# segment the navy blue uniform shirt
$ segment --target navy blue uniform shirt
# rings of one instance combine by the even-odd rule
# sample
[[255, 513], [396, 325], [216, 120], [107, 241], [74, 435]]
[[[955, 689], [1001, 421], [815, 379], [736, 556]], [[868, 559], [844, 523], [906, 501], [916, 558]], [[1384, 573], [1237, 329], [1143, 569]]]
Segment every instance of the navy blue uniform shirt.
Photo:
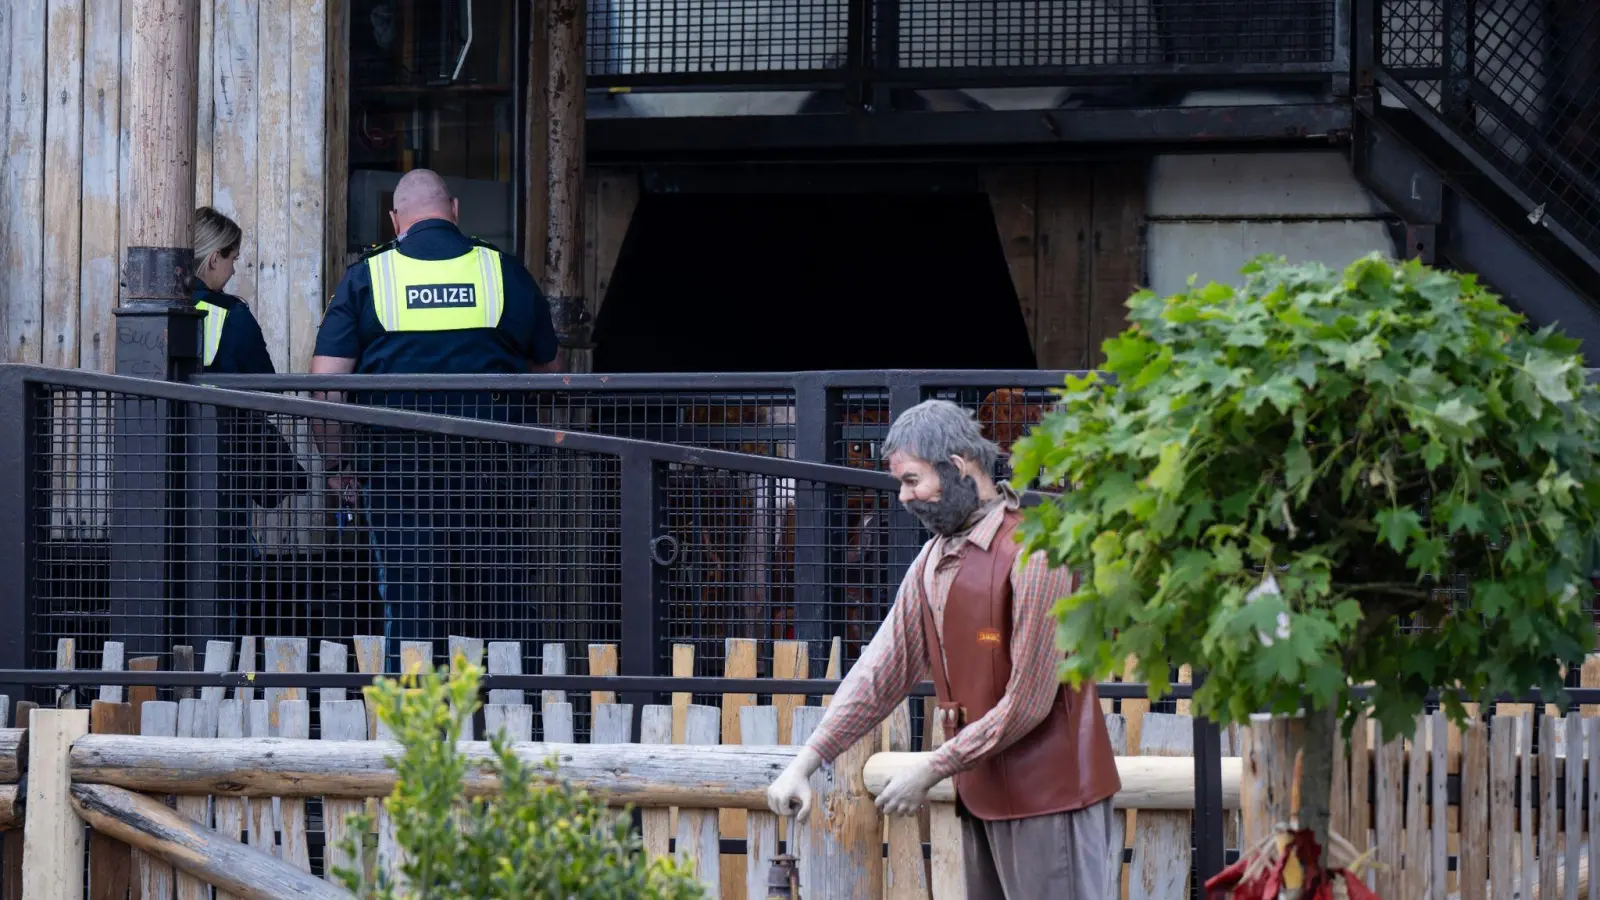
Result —
[[[435, 332], [387, 332], [379, 322], [373, 302], [369, 264], [365, 258], [350, 267], [341, 281], [319, 329], [314, 353], [319, 356], [357, 359], [355, 372], [366, 374], [511, 374], [527, 372], [530, 364], [544, 364], [556, 358], [557, 342], [547, 302], [528, 271], [515, 259], [501, 253], [504, 299], [499, 327]], [[476, 246], [494, 247], [488, 243], [463, 235], [453, 223], [438, 219], [427, 219], [414, 224], [403, 238], [370, 254], [395, 246], [403, 256], [420, 260], [441, 260], [457, 258]]]
[[194, 300], [227, 310], [216, 353], [210, 365], [204, 366], [207, 372], [229, 374], [275, 374], [274, 364], [266, 347], [261, 328], [245, 301], [235, 296], [201, 286], [195, 290]]

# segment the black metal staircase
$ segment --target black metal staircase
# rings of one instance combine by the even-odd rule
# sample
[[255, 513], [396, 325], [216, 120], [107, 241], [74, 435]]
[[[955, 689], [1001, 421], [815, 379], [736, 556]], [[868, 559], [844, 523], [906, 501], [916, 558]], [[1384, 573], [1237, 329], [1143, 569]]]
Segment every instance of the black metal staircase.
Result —
[[1587, 0], [1358, 0], [1354, 21], [1356, 82], [1352, 158], [1357, 173], [1402, 221], [1406, 253], [1477, 273], [1540, 325], [1555, 321], [1590, 345], [1600, 345], [1600, 5]]

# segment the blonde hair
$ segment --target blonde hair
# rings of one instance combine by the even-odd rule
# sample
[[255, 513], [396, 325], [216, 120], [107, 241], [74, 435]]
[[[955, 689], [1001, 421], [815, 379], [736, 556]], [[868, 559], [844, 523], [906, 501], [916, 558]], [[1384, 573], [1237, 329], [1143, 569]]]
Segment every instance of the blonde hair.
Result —
[[197, 208], [191, 233], [195, 267], [197, 272], [202, 269], [213, 253], [220, 253], [225, 257], [232, 257], [238, 253], [242, 240], [242, 230], [238, 224], [212, 207], [206, 206]]

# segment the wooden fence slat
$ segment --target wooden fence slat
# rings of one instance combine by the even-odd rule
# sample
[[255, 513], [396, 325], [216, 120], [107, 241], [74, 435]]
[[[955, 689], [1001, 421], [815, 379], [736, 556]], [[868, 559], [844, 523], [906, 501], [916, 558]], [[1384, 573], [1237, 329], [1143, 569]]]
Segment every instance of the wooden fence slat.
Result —
[[[284, 861], [308, 873], [311, 869], [307, 835], [306, 801], [299, 798], [281, 798], [280, 803], [282, 854]], [[306, 699], [283, 700], [280, 709], [280, 730], [282, 738], [294, 740], [308, 740], [310, 736], [309, 703]]]
[[435, 649], [431, 641], [401, 641], [400, 646], [400, 657], [401, 675], [408, 674], [427, 673], [435, 670]]
[[527, 704], [486, 704], [484, 708], [485, 730], [485, 738], [501, 732], [509, 742], [527, 742], [533, 739], [533, 707]]
[[[1133, 855], [1129, 884], [1129, 900], [1155, 900], [1189, 896], [1192, 812], [1146, 811], [1138, 816], [1132, 841]], [[1141, 756], [1192, 757], [1194, 752], [1192, 718], [1169, 714], [1145, 713], [1143, 722]]]
[[[354, 641], [358, 673], [369, 675], [383, 674], [386, 664], [385, 641], [382, 636], [355, 636]], [[367, 736], [369, 740], [377, 739], [377, 720], [375, 707], [366, 707], [367, 723]], [[377, 808], [373, 804], [373, 812]]]
[[[726, 638], [725, 642], [724, 675], [730, 678], [757, 678], [757, 640], [744, 638]], [[722, 730], [721, 738], [723, 744], [739, 744], [741, 730], [740, 713], [743, 708], [755, 705], [758, 699], [755, 694], [724, 693], [721, 702]], [[720, 861], [721, 884], [720, 900], [746, 900], [745, 854], [724, 854]], [[746, 811], [724, 809], [719, 812], [719, 830], [722, 837], [732, 839], [746, 838]], [[593, 669], [593, 645], [591, 645], [591, 672]]]
[[[1460, 768], [1462, 785], [1460, 819], [1459, 887], [1461, 900], [1485, 900], [1487, 884], [1496, 851], [1491, 850], [1490, 823], [1501, 818], [1510, 819], [1512, 780], [1510, 770], [1502, 771], [1504, 764], [1496, 762], [1492, 776], [1488, 726], [1475, 717], [1469, 721], [1463, 737], [1463, 750]], [[1511, 880], [1508, 873], [1505, 877], [1506, 890], [1498, 896], [1508, 896]], [[1514, 749], [1509, 734], [1503, 741], [1506, 751]], [[1506, 857], [1510, 855], [1510, 834], [1504, 838]], [[1509, 859], [1501, 863], [1509, 873]], [[1498, 746], [1492, 756], [1499, 758]], [[1502, 876], [1496, 874], [1496, 885]]]
[[[194, 646], [179, 644], [172, 647], [173, 671], [178, 672], [193, 672], [195, 668], [195, 653]], [[191, 698], [195, 696], [194, 688], [185, 686], [173, 687], [173, 695], [175, 702]]]
[[1372, 727], [1368, 716], [1362, 715], [1356, 721], [1347, 744], [1350, 769], [1350, 791], [1352, 798], [1350, 825], [1351, 832], [1346, 836], [1357, 853], [1364, 852], [1371, 846], [1372, 809], [1367, 799], [1370, 795], [1371, 757], [1370, 731]]
[[[348, 672], [349, 649], [342, 642], [322, 640], [319, 644], [318, 663], [319, 673], [343, 674]], [[323, 687], [319, 689], [319, 711], [329, 704], [346, 700], [346, 690], [342, 688]]]
[[448, 665], [453, 669], [456, 665], [457, 656], [462, 656], [468, 664], [481, 668], [483, 664], [484, 644], [483, 639], [451, 635], [447, 640]]
[[[879, 896], [883, 881], [882, 824], [861, 776], [866, 760], [876, 751], [881, 739], [878, 734], [868, 734], [811, 775], [811, 784], [815, 799], [813, 809], [805, 823], [795, 823], [790, 835], [802, 881], [807, 896], [838, 898], [861, 898]], [[795, 709], [792, 733], [795, 744], [803, 744], [821, 723], [825, 708], [806, 706]]]
[[[165, 900], [173, 895], [174, 873], [170, 864], [135, 848], [131, 852], [132, 868], [140, 895], [147, 900]], [[151, 700], [143, 703], [141, 709], [140, 735], [150, 737], [175, 737], [177, 733], [178, 706], [175, 702]]]
[[[407, 859], [406, 849], [399, 843], [395, 822], [389, 813], [387, 801], [380, 801], [377, 805], [377, 840], [375, 865], [379, 877], [387, 876], [395, 886], [397, 893], [404, 891], [409, 883], [403, 872]], [[394, 734], [381, 718], [377, 720], [376, 739], [382, 741], [395, 741]], [[403, 670], [407, 670], [409, 666], [403, 656], [401, 665]]]
[[[766, 881], [771, 859], [778, 854], [778, 841], [777, 816], [771, 812], [751, 811], [747, 815], [747, 852], [745, 856], [745, 896], [751, 900], [763, 900], [766, 895]], [[777, 709], [773, 706], [747, 706], [740, 709], [740, 743], [746, 746], [765, 746], [777, 744]], [[917, 857], [920, 864], [920, 843]], [[646, 710], [659, 709], [663, 707], [651, 707]]]
[[[559, 643], [547, 643], [542, 646], [542, 675], [567, 675], [567, 662], [565, 646]], [[543, 690], [541, 694], [541, 706], [542, 710], [552, 704], [567, 702], [566, 692], [562, 690]]]
[[1535, 766], [1533, 751], [1533, 723], [1530, 706], [1523, 704], [1498, 704], [1497, 709], [1516, 709], [1515, 729], [1519, 748], [1516, 755], [1520, 758], [1519, 814], [1520, 836], [1519, 878], [1517, 888], [1521, 896], [1531, 897], [1536, 885], [1536, 860], [1534, 854], [1534, 808], [1533, 774]]
[[[337, 872], [341, 869], [356, 870], [361, 860], [344, 852], [343, 842], [354, 839], [357, 849], [361, 847], [360, 837], [353, 829], [351, 819], [363, 811], [364, 802], [326, 796], [322, 802], [326, 837], [324, 856], [324, 879], [337, 884]], [[365, 703], [360, 700], [325, 700], [320, 709], [321, 723], [321, 739], [332, 741], [358, 741], [367, 739]]]
[[[236, 671], [243, 673], [249, 673], [257, 671], [257, 638], [253, 636], [244, 636], [240, 638], [239, 652]], [[249, 704], [256, 699], [254, 688], [240, 686], [235, 689], [235, 697], [245, 704], [247, 723], [249, 714]], [[247, 235], [244, 246], [248, 246], [249, 239]]]
[[[179, 701], [177, 736], [198, 739], [212, 738], [216, 734], [205, 734], [205, 717], [202, 711], [203, 700], [187, 698]], [[211, 828], [209, 797], [202, 795], [181, 795], [176, 798], [175, 809], [177, 813], [192, 822], [206, 828]], [[210, 887], [182, 869], [175, 869], [176, 900], [210, 900]]]
[[[1583, 719], [1586, 736], [1587, 758], [1587, 786], [1588, 868], [1590, 875], [1587, 896], [1589, 900], [1600, 900], [1600, 718], [1590, 717]], [[1582, 675], [1586, 679], [1590, 673], [1589, 664], [1597, 658], [1591, 654], [1585, 664]]]
[[[249, 845], [267, 855], [281, 858], [276, 848], [277, 836], [276, 805], [273, 798], [250, 798], [247, 805], [247, 814], [249, 818]], [[246, 710], [246, 722], [248, 735], [252, 737], [272, 736], [270, 717], [270, 702], [264, 699], [249, 700]]]
[[23, 896], [29, 900], [81, 900], [84, 896], [83, 863], [86, 831], [71, 806], [70, 748], [74, 739], [89, 732], [90, 710], [34, 710], [29, 729], [29, 769], [26, 790], [27, 810], [24, 828]]
[[[929, 879], [931, 896], [936, 900], [967, 900], [961, 825], [955, 803], [930, 803], [930, 852]], [[941, 718], [933, 715], [924, 725], [932, 730], [933, 750], [940, 746], [948, 739]], [[1111, 843], [1117, 849], [1118, 867], [1120, 871], [1122, 839], [1119, 833]], [[1124, 735], [1119, 721], [1117, 736]], [[1122, 820], [1120, 813], [1113, 818]]]
[[[307, 672], [308, 660], [308, 640], [304, 638], [288, 638], [277, 637], [265, 639], [266, 668], [269, 672], [298, 674]], [[276, 735], [281, 726], [280, 705], [286, 701], [303, 699], [300, 687], [267, 688], [264, 695], [269, 705], [269, 724]]]
[[[616, 644], [596, 644], [590, 643], [587, 648], [589, 671], [590, 676], [616, 676], [618, 672], [618, 649]], [[604, 704], [612, 704], [616, 702], [615, 693], [610, 691], [592, 691], [591, 696], [591, 709]], [[753, 670], [749, 677], [754, 677]]]
[[1448, 829], [1448, 754], [1450, 741], [1447, 714], [1440, 709], [1429, 717], [1430, 730], [1429, 741], [1431, 785], [1431, 856], [1429, 868], [1432, 900], [1447, 900], [1449, 863], [1447, 843]]
[[[888, 848], [885, 869], [884, 897], [888, 900], [928, 900], [928, 891], [926, 865], [922, 852], [919, 818], [914, 816], [885, 816], [885, 842]], [[912, 748], [912, 727], [910, 711], [910, 700], [901, 702], [884, 724], [884, 737], [883, 748], [886, 752], [909, 752]]]
[[[290, 166], [291, 136], [292, 0], [260, 0], [256, 37], [258, 58], [255, 163], [256, 185], [257, 297], [251, 305], [277, 372], [297, 371], [291, 356], [291, 317], [292, 304], [290, 226]], [[268, 661], [268, 671], [276, 671]]]
[[[1489, 736], [1490, 750], [1489, 766], [1491, 783], [1490, 804], [1486, 822], [1480, 823], [1472, 816], [1462, 815], [1463, 855], [1467, 855], [1474, 842], [1468, 831], [1474, 829], [1478, 835], [1488, 834], [1489, 869], [1492, 886], [1491, 897], [1509, 897], [1517, 883], [1516, 848], [1517, 815], [1515, 807], [1517, 767], [1517, 719], [1507, 716], [1495, 716]], [[1464, 785], [1475, 773], [1470, 765], [1463, 772]], [[1471, 862], [1477, 863], [1475, 856], [1467, 856]]]
[[1565, 822], [1566, 864], [1564, 868], [1564, 897], [1568, 900], [1578, 900], [1579, 874], [1582, 841], [1584, 788], [1583, 783], [1583, 762], [1586, 755], [1582, 720], [1574, 709], [1566, 718], [1565, 802], [1564, 806]]
[[1341, 739], [1335, 739], [1333, 748], [1331, 784], [1330, 788], [1329, 827], [1331, 832], [1348, 838], [1350, 830], [1351, 793], [1349, 783], [1350, 769], [1346, 742]]
[[[670, 810], [655, 808], [641, 810], [641, 826], [645, 850], [651, 858], [659, 858], [668, 855], [672, 835]], [[642, 714], [640, 744], [672, 744], [674, 711], [670, 705], [649, 705], [644, 708]]]
[[[116, 641], [106, 641], [102, 651], [102, 663], [101, 670], [115, 672], [122, 671], [124, 663], [124, 643]], [[109, 703], [122, 703], [124, 693], [121, 685], [102, 685], [99, 690], [99, 700]]]
[[212, 0], [203, 0], [198, 6], [197, 36], [198, 40], [196, 95], [197, 116], [195, 134], [195, 153], [193, 161], [194, 187], [194, 202], [196, 206], [211, 206], [213, 190], [213, 137], [215, 133], [213, 94], [214, 84], [214, 20], [216, 3]]
[[[684, 744], [687, 710], [692, 701], [692, 692], [684, 691], [674, 691], [671, 696], [671, 704], [674, 712], [673, 723], [673, 744]], [[690, 644], [673, 644], [671, 657], [672, 673], [673, 678], [687, 678], [694, 676], [694, 646]]]
[[[3, 858], [0, 862], [0, 876], [4, 880], [0, 887], [7, 900], [21, 897], [24, 842], [22, 833], [14, 831], [4, 843]], [[14, 717], [18, 727], [26, 729], [30, 721], [32, 710], [38, 707], [33, 701], [19, 701], [14, 711]], [[139, 900], [138, 895], [134, 895], [130, 900]]]
[[[774, 641], [773, 652], [772, 677], [778, 680], [807, 678], [809, 669], [808, 646], [806, 641]], [[778, 744], [790, 745], [794, 709], [806, 703], [804, 695], [781, 694], [773, 696], [772, 705], [777, 709], [778, 723]]]
[[[260, 61], [258, 0], [216, 0], [214, 17], [213, 102], [214, 115], [212, 196], [213, 206], [239, 223], [243, 232], [239, 265], [227, 289], [258, 308], [262, 303], [257, 288], [262, 257], [258, 234], [257, 147]], [[256, 698], [242, 693], [236, 696], [246, 703]], [[255, 646], [253, 640], [248, 648], [253, 666]]]
[[[676, 858], [690, 869], [709, 893], [720, 890], [720, 859], [716, 812], [700, 809], [680, 809], [676, 839]], [[685, 715], [685, 744], [699, 746], [717, 745], [718, 741], [720, 713], [715, 706], [689, 705]]]
[[1428, 828], [1428, 814], [1427, 793], [1429, 788], [1427, 743], [1429, 734], [1426, 716], [1419, 714], [1414, 720], [1413, 737], [1410, 743], [1410, 757], [1406, 783], [1405, 830], [1405, 848], [1402, 877], [1404, 888], [1401, 896], [1423, 898], [1429, 894], [1431, 843]]
[[[1403, 796], [1404, 743], [1400, 737], [1384, 741], [1381, 726], [1376, 729], [1379, 736], [1377, 753], [1376, 778], [1377, 786], [1375, 812], [1377, 819], [1375, 831], [1377, 853], [1375, 859], [1384, 866], [1377, 873], [1377, 892], [1381, 897], [1401, 896], [1401, 857], [1404, 845], [1402, 812]], [[1284, 765], [1292, 766], [1292, 760], [1285, 760]]]
[[[214, 801], [215, 827], [223, 839], [241, 842], [245, 842], [246, 801], [242, 798], [218, 794]], [[220, 740], [245, 737], [246, 703], [242, 699], [225, 699], [219, 706], [217, 735]], [[218, 889], [217, 900], [237, 900], [234, 896]]]
[[575, 743], [574, 713], [573, 704], [566, 702], [553, 702], [546, 705], [542, 714], [543, 740], [551, 743]]
[[[1112, 815], [1112, 831], [1107, 844], [1114, 858], [1108, 860], [1108, 871], [1113, 873], [1113, 881], [1120, 886], [1123, 882], [1124, 856], [1123, 851], [1129, 831], [1128, 818], [1124, 810], [1114, 809]], [[1121, 713], [1102, 713], [1108, 732], [1108, 737], [1114, 756], [1127, 755], [1126, 723]], [[939, 896], [936, 888], [935, 895]]]
[[1540, 716], [1539, 751], [1537, 757], [1540, 802], [1538, 826], [1539, 888], [1542, 897], [1552, 900], [1559, 895], [1559, 865], [1557, 842], [1560, 826], [1557, 814], [1558, 789], [1555, 746], [1557, 741], [1557, 717]]
[[[131, 851], [127, 844], [91, 829], [88, 840], [89, 866], [89, 900], [125, 900], [131, 881]], [[96, 699], [90, 706], [90, 732], [97, 734], [128, 734], [133, 731], [132, 708], [130, 704]], [[121, 668], [120, 652], [116, 665]]]
[[[522, 651], [520, 643], [512, 641], [505, 642], [491, 642], [488, 646], [487, 668], [490, 675], [522, 675]], [[507, 707], [524, 705], [525, 701], [524, 691], [517, 689], [493, 689], [488, 692], [488, 703]]]
[[[57, 642], [55, 670], [60, 671], [75, 671], [75, 640], [71, 638], [59, 638]], [[70, 709], [75, 708], [76, 688], [72, 687], [61, 687], [56, 690], [56, 709]]]

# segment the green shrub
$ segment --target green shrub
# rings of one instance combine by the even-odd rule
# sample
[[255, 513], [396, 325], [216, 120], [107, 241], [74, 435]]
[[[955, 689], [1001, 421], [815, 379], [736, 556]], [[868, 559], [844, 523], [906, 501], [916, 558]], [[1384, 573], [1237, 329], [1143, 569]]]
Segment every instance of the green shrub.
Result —
[[[491, 737], [492, 757], [482, 771], [498, 776], [502, 791], [491, 797], [465, 798], [463, 780], [472, 765], [457, 749], [463, 723], [478, 707], [479, 668], [459, 662], [455, 669], [381, 680], [363, 691], [369, 706], [392, 731], [403, 748], [399, 758], [389, 760], [399, 780], [387, 803], [398, 843], [405, 850], [401, 887], [392, 883], [387, 874], [338, 869], [339, 882], [365, 900], [472, 898], [479, 900], [546, 898], [553, 900], [687, 900], [704, 896], [699, 884], [666, 860], [648, 860], [624, 812], [607, 808], [602, 801], [559, 780], [553, 759], [545, 763], [542, 772], [519, 759], [499, 734]], [[353, 832], [364, 836], [376, 831], [373, 817], [360, 815]], [[355, 841], [347, 841], [343, 849], [354, 859], [365, 858]]]
[[[1600, 395], [1586, 382], [1577, 342], [1549, 326], [1536, 333], [1470, 276], [1387, 261], [1374, 253], [1339, 271], [1262, 257], [1246, 267], [1242, 288], [1211, 284], [1164, 298], [1145, 291], [1128, 300], [1130, 328], [1104, 343], [1109, 375], [1069, 379], [1060, 402], [1014, 449], [1015, 480], [1079, 486], [1027, 512], [1025, 545], [1090, 574], [1057, 608], [1067, 677], [1075, 682], [1106, 677], [1134, 655], [1154, 695], [1166, 689], [1170, 666], [1190, 664], [1207, 677], [1195, 696], [1197, 713], [1235, 723], [1258, 711], [1308, 713], [1303, 820], [1324, 821], [1333, 726], [1370, 710], [1389, 736], [1408, 734], [1430, 688], [1445, 688], [1445, 707], [1460, 722], [1463, 703], [1536, 686], [1561, 696], [1560, 664], [1579, 665], [1595, 639], [1587, 604], [1600, 512]], [[1350, 691], [1351, 682], [1372, 684], [1364, 698]]]

